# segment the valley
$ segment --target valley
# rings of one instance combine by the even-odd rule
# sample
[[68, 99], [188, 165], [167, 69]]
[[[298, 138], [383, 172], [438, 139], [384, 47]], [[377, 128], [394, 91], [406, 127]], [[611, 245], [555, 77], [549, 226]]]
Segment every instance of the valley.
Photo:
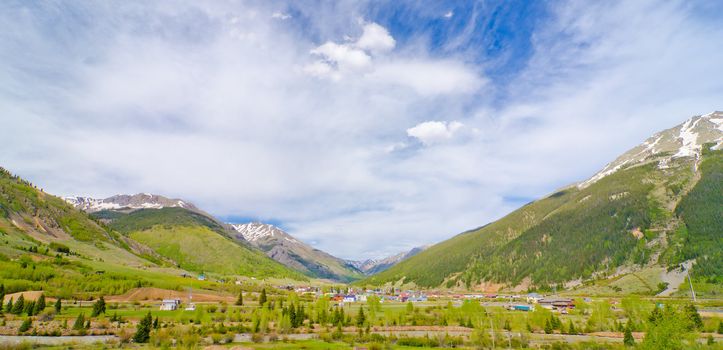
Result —
[[97, 199], [86, 197], [55, 197], [7, 170], [0, 171], [0, 289], [2, 300], [0, 344], [57, 345], [72, 341], [82, 348], [95, 348], [97, 340], [118, 347], [157, 347], [243, 344], [246, 348], [323, 348], [350, 349], [356, 347], [405, 349], [417, 347], [524, 348], [621, 349], [636, 343], [643, 348], [655, 348], [664, 342], [717, 344], [723, 336], [723, 266], [723, 150], [723, 112], [712, 112], [661, 132], [619, 157], [591, 178], [527, 204], [498, 220], [430, 246], [422, 246], [385, 258], [351, 262], [315, 248], [274, 225], [258, 222], [226, 223], [186, 200], [144, 193]]

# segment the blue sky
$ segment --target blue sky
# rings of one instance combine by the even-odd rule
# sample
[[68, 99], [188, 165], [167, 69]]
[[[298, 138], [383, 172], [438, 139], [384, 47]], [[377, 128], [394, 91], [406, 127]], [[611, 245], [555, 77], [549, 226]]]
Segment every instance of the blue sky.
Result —
[[120, 3], [5, 1], [0, 7], [0, 164], [55, 194], [105, 197], [119, 193], [151, 192], [189, 200], [209, 212], [232, 221], [256, 219], [280, 225], [299, 238], [340, 257], [357, 259], [382, 256], [440, 240], [486, 223], [563, 186], [586, 179], [617, 156], [655, 132], [675, 125], [692, 116], [723, 108], [723, 5], [714, 2], [658, 1], [615, 2], [555, 1], [544, 2], [486, 1], [475, 2], [259, 1], [198, 2], [177, 0], [158, 3], [127, 1]]

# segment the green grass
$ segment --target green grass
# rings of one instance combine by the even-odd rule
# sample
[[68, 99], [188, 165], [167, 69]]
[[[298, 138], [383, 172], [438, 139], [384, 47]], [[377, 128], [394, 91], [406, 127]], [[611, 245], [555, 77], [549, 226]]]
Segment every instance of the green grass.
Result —
[[214, 272], [219, 274], [252, 276], [259, 277], [301, 277], [299, 274], [270, 259], [261, 253], [240, 245], [205, 226], [179, 226], [157, 225], [145, 230], [133, 232], [129, 234], [131, 238], [148, 246], [161, 255], [176, 261], [180, 267], [191, 271], [202, 272]]

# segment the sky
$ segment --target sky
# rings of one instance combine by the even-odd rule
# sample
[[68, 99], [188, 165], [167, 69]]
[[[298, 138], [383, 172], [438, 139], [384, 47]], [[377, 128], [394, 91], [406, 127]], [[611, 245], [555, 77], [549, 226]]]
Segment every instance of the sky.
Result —
[[269, 221], [320, 249], [349, 260], [380, 257], [443, 240], [496, 219], [530, 201], [593, 175], [610, 161], [656, 132], [676, 125], [691, 117], [723, 108], [723, 3], [712, 1], [435, 1], [164, 1], [160, 2], [11, 1], [0, 4], [0, 165], [58, 196], [78, 195], [102, 198], [121, 193], [148, 192], [187, 200], [228, 222]]

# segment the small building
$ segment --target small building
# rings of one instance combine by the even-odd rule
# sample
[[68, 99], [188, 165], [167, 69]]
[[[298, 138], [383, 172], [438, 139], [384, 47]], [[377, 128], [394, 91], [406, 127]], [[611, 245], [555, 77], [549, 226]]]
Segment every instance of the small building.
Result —
[[177, 310], [181, 303], [181, 299], [164, 299], [161, 304], [160, 306], [160, 310], [171, 311]]
[[192, 311], [196, 310], [195, 304], [193, 303], [189, 303], [185, 309], [185, 311]]
[[526, 297], [526, 301], [529, 303], [537, 303], [544, 298], [539, 294], [537, 293], [528, 293]]
[[538, 304], [545, 308], [553, 310], [562, 310], [573, 309], [575, 306], [573, 299], [565, 298], [546, 298], [538, 300]]
[[512, 306], [511, 310], [520, 311], [524, 311], [528, 312], [530, 311], [534, 311], [534, 306], [528, 305], [516, 305]]
[[205, 273], [204, 275], [203, 273], [201, 274], [196, 278], [200, 281], [205, 281], [206, 279]]
[[342, 301], [346, 303], [347, 302], [356, 302], [357, 299], [355, 295], [344, 295], [343, 299]]

